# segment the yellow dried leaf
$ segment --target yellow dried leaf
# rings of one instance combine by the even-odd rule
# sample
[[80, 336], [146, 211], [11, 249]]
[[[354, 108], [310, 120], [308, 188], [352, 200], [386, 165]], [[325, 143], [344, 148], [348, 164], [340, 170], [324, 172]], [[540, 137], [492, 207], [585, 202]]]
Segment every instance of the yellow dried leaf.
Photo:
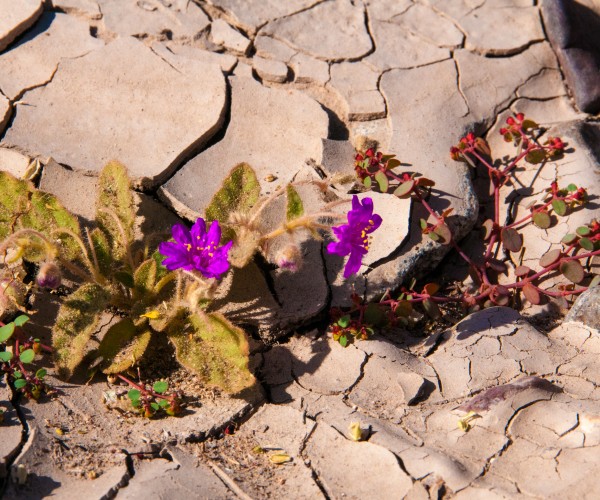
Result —
[[159, 311], [157, 310], [152, 310], [145, 313], [140, 316], [141, 317], [145, 317], [152, 320], [156, 320], [156, 319], [160, 318], [161, 315]]
[[462, 417], [458, 420], [458, 426], [463, 432], [467, 432], [471, 429], [471, 425], [470, 422], [475, 419], [477, 418], [481, 418], [481, 415], [480, 415], [475, 412], [471, 411]]
[[360, 424], [360, 422], [354, 422], [350, 424], [349, 429], [350, 438], [354, 441], [361, 441], [362, 439], [362, 430]]
[[270, 461], [275, 464], [279, 465], [291, 462], [292, 461], [292, 457], [285, 453], [277, 453], [279, 454], [274, 454], [269, 457]]

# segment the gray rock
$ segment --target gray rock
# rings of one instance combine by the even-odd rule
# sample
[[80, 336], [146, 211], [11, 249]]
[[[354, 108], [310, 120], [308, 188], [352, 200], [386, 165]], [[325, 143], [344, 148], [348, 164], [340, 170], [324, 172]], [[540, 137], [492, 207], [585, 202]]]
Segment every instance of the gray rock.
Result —
[[43, 12], [43, 0], [26, 0], [15, 2], [12, 0], [0, 0], [0, 52], [2, 52], [14, 39], [33, 25]]
[[569, 87], [572, 92], [579, 110], [594, 114], [600, 111], [600, 56], [600, 5], [593, 0], [566, 1], [562, 0], [548, 0], [543, 3], [541, 10], [548, 37], [556, 51]]
[[600, 309], [600, 287], [597, 286], [582, 293], [577, 299], [564, 319], [565, 322], [580, 322], [591, 328], [598, 330], [600, 330], [600, 317], [598, 313]]
[[90, 36], [88, 24], [66, 14], [48, 12], [41, 17], [39, 21], [11, 50], [0, 55], [0, 87], [5, 95], [12, 100], [15, 100], [28, 90], [48, 83], [55, 74], [60, 60], [77, 58], [103, 46], [104, 42]]
[[[186, 156], [206, 142], [222, 123], [225, 103], [225, 81], [218, 65], [205, 65], [202, 73], [183, 74], [172, 67], [139, 42], [131, 38], [121, 38], [78, 59], [63, 61], [50, 84], [27, 93], [28, 106], [19, 106], [17, 117], [3, 139], [6, 144], [19, 146], [28, 151], [52, 156], [59, 162], [75, 168], [97, 172], [112, 158], [125, 164], [136, 185], [148, 187], [160, 182], [176, 168]], [[184, 129], [174, 128], [171, 123], [188, 123]], [[115, 81], [115, 73], [124, 75]]]
[[[262, 28], [261, 33], [280, 39], [299, 50], [317, 58], [334, 61], [349, 59], [356, 59], [366, 55], [372, 48], [372, 43], [366, 28], [365, 21], [364, 9], [354, 5], [350, 0], [335, 0], [328, 2], [322, 2], [307, 10], [270, 22]], [[307, 30], [308, 25], [311, 29]]]

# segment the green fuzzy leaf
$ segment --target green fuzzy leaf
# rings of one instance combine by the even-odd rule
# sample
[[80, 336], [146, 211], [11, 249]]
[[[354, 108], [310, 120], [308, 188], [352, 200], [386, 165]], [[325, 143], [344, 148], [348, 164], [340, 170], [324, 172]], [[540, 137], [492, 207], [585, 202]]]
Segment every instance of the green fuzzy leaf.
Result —
[[132, 274], [126, 271], [118, 271], [113, 274], [114, 279], [115, 279], [120, 283], [128, 287], [129, 288], [134, 288], [134, 279]]
[[39, 368], [41, 369], [38, 369], [35, 375], [38, 379], [42, 380], [47, 374], [47, 370], [43, 368]]
[[113, 262], [110, 243], [105, 233], [97, 227], [90, 234], [90, 243], [94, 250], [100, 271], [105, 276], [109, 276]]
[[97, 284], [85, 284], [67, 298], [59, 310], [58, 317], [53, 329], [53, 345], [55, 350], [56, 362], [61, 376], [68, 378], [83, 359], [89, 339], [95, 331], [99, 322], [101, 315], [108, 303], [110, 296], [106, 288]]
[[141, 263], [135, 271], [133, 278], [134, 278], [134, 286], [139, 295], [146, 296], [153, 291], [156, 281], [156, 277], [157, 265], [155, 260], [151, 258]]
[[218, 386], [228, 392], [235, 393], [252, 386], [256, 381], [248, 369], [249, 355], [249, 347], [247, 337], [244, 331], [230, 323], [225, 317], [217, 313], [211, 313], [203, 316], [197, 315], [188, 316], [183, 309], [177, 313], [176, 318], [170, 325], [167, 331], [168, 335], [176, 350], [176, 356], [179, 362], [186, 368], [198, 374], [205, 383]]
[[30, 363], [34, 360], [35, 356], [35, 353], [33, 349], [26, 349], [20, 354], [19, 358], [22, 363]]
[[380, 171], [375, 174], [375, 179], [378, 184], [379, 188], [382, 193], [386, 193], [388, 190], [389, 185], [389, 181], [387, 177], [383, 172]]
[[554, 210], [554, 211], [557, 215], [562, 216], [566, 215], [567, 211], [567, 207], [566, 203], [562, 200], [553, 200], [552, 202], [552, 206]]
[[138, 404], [141, 394], [141, 392], [137, 389], [132, 389], [128, 391], [127, 395], [128, 397], [134, 405], [135, 406], [136, 401]]
[[304, 213], [304, 208], [302, 200], [295, 188], [290, 184], [288, 184], [286, 192], [287, 196], [287, 200], [286, 217], [288, 221], [301, 217]]
[[[230, 173], [225, 179], [221, 187], [213, 197], [205, 212], [207, 221], [218, 220], [222, 225], [226, 225], [229, 221], [230, 214], [234, 212], [248, 213], [252, 207], [256, 204], [260, 195], [260, 185], [253, 169], [247, 163], [241, 163], [232, 169]], [[222, 236], [222, 241], [228, 241], [231, 237], [231, 231], [223, 231]]]
[[13, 335], [15, 327], [15, 324], [12, 322], [0, 327], [0, 343], [5, 342]]
[[62, 206], [55, 196], [37, 190], [31, 182], [18, 179], [6, 172], [0, 172], [0, 240], [4, 240], [9, 235], [21, 229], [26, 228], [37, 230], [52, 241], [60, 240], [62, 253], [65, 258], [73, 260], [77, 258], [80, 253], [80, 248], [73, 238], [64, 233], [54, 233], [61, 228], [65, 228], [79, 236], [80, 230], [77, 219]]
[[103, 338], [98, 348], [98, 355], [103, 358], [103, 367], [102, 372], [106, 374], [113, 374], [122, 372], [135, 365], [144, 354], [151, 339], [151, 330], [147, 330], [139, 332], [131, 319], [126, 318], [111, 326]]
[[20, 389], [26, 386], [27, 385], [27, 381], [25, 379], [21, 378], [14, 381], [14, 386], [16, 389]]
[[168, 389], [168, 383], [165, 381], [158, 381], [153, 384], [153, 391], [157, 393], [157, 394], [161, 394], [165, 393]]
[[0, 352], [0, 361], [5, 362], [9, 362], [13, 357], [13, 356], [12, 352], [5, 351], [1, 351], [3, 352]]
[[134, 227], [135, 213], [133, 197], [130, 187], [130, 180], [124, 166], [117, 162], [110, 162], [103, 169], [100, 175], [98, 185], [98, 195], [96, 205], [96, 219], [100, 229], [104, 231], [109, 245], [112, 250], [112, 257], [116, 260], [123, 260], [127, 253], [127, 249], [134, 239]]

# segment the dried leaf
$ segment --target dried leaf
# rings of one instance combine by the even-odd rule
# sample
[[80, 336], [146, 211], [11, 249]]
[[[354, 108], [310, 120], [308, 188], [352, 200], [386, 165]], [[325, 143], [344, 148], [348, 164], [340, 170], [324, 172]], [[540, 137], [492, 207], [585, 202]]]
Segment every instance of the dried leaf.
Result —
[[357, 442], [362, 440], [363, 434], [363, 432], [361, 428], [360, 422], [352, 422], [349, 426], [349, 435], [352, 440]]
[[541, 303], [541, 297], [537, 287], [536, 287], [530, 283], [526, 283], [523, 287], [523, 294], [531, 304], [538, 305]]
[[549, 214], [545, 212], [535, 212], [532, 217], [533, 223], [538, 227], [542, 229], [548, 229], [551, 225], [551, 218]]

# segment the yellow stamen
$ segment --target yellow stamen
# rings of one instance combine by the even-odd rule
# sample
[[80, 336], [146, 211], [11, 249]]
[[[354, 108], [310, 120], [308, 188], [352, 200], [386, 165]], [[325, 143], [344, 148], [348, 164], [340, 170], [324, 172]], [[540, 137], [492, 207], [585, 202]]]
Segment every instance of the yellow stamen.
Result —
[[190, 251], [192, 246], [191, 244], [185, 244], [185, 248], [186, 246], [187, 251]]

